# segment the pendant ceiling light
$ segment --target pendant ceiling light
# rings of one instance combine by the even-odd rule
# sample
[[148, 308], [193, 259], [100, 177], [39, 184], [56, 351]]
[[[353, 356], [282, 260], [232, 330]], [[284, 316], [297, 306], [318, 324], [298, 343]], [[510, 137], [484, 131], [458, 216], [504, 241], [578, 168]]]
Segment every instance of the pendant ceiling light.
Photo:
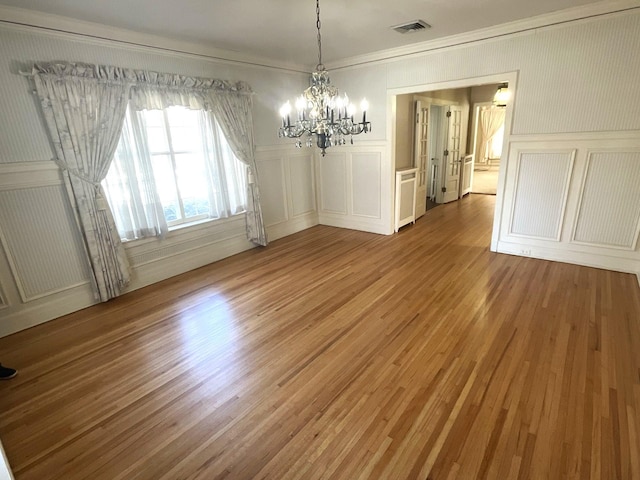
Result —
[[[306, 146], [311, 147], [313, 143], [313, 136], [316, 136], [316, 144], [321, 150], [323, 157], [327, 148], [337, 145], [343, 145], [347, 142], [346, 137], [351, 137], [349, 141], [353, 144], [353, 136], [371, 131], [371, 124], [366, 119], [368, 103], [364, 98], [360, 105], [362, 113], [362, 121], [358, 123], [353, 120], [358, 110], [350, 101], [346, 93], [340, 96], [336, 87], [331, 84], [328, 73], [322, 62], [321, 28], [319, 0], [316, 0], [316, 21], [318, 49], [318, 64], [310, 79], [310, 85], [295, 102], [296, 113], [292, 112], [292, 104], [288, 101], [281, 107], [282, 125], [279, 130], [279, 137], [298, 138], [307, 135]], [[297, 140], [296, 146], [301, 148], [304, 142]]]

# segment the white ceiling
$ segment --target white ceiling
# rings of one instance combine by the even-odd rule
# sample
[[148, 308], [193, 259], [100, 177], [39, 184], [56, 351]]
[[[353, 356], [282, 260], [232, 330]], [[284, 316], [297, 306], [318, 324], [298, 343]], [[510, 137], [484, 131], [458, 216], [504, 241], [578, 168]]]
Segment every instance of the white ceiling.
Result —
[[[214, 47], [256, 55], [279, 61], [303, 65], [316, 65], [315, 0], [22, 0], [0, 0], [0, 5], [18, 7], [186, 41], [196, 42]], [[594, 0], [421, 0], [321, 0], [321, 12], [324, 62], [329, 63], [341, 59], [386, 49], [440, 38], [595, 2]], [[391, 30], [390, 26], [421, 19], [433, 26], [430, 30], [402, 35]]]

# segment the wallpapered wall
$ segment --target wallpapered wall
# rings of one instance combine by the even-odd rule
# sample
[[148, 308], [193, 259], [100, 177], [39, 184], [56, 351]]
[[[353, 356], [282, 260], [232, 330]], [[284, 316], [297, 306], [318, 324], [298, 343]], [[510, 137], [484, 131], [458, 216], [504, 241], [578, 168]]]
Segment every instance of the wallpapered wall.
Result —
[[370, 65], [332, 70], [332, 81], [343, 89], [368, 98], [371, 106], [369, 114], [376, 128], [368, 139], [382, 140], [386, 138], [386, 99], [387, 89], [424, 85], [452, 80], [465, 79], [514, 71], [518, 71], [518, 85], [513, 124], [513, 134], [640, 130], [640, 91], [637, 80], [640, 76], [640, 56], [635, 53], [640, 47], [640, 9], [629, 12], [556, 26], [454, 48], [414, 55], [406, 59], [391, 60]]
[[[403, 158], [396, 158], [389, 126], [392, 116], [390, 95], [453, 87], [445, 82], [454, 82], [457, 88], [510, 79], [501, 77], [513, 76], [516, 92], [511, 108], [512, 120], [506, 127], [510, 136], [502, 157], [492, 248], [500, 252], [569, 262], [636, 273], [640, 271], [639, 237], [640, 233], [640, 185], [631, 181], [640, 176], [640, 54], [640, 8], [628, 11], [546, 27], [498, 38], [333, 70], [333, 81], [343, 89], [368, 97], [371, 107], [368, 113], [374, 129], [367, 139], [379, 142], [384, 155], [381, 161], [391, 167], [381, 171], [383, 185], [393, 184], [394, 167], [405, 164]], [[382, 192], [383, 211], [393, 209], [393, 197]], [[319, 179], [330, 178], [334, 173], [327, 168]], [[338, 193], [328, 189], [326, 197], [339, 199]], [[332, 205], [332, 210], [345, 211], [347, 206]]]

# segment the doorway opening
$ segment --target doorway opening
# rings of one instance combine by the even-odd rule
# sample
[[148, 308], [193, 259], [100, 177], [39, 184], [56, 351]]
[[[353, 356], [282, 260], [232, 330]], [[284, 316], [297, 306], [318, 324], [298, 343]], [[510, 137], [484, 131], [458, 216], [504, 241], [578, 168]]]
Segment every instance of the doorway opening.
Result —
[[496, 195], [497, 191], [499, 167], [502, 154], [506, 113], [506, 105], [497, 105], [492, 102], [478, 102], [473, 104], [473, 114], [469, 124], [473, 126], [472, 149], [470, 153], [474, 155], [471, 185], [471, 193]]
[[415, 218], [444, 203], [456, 201], [471, 193], [498, 195], [494, 215], [494, 234], [492, 240], [492, 249], [497, 246], [497, 220], [501, 213], [501, 173], [506, 162], [506, 145], [508, 145], [512, 113], [511, 100], [496, 106], [493, 99], [499, 87], [507, 85], [510, 92], [514, 92], [517, 74], [513, 73], [392, 90], [388, 92], [392, 114], [390, 128], [392, 153], [395, 171], [416, 168]]

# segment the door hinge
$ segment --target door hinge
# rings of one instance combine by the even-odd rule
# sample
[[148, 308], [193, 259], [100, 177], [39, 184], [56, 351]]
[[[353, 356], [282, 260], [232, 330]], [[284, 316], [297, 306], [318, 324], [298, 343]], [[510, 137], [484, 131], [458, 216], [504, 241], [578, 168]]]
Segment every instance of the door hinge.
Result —
[[449, 155], [449, 151], [447, 149], [446, 151], [445, 149], [444, 154], [445, 157]]
[[442, 193], [446, 193], [447, 189], [446, 187], [442, 187]]
[[419, 124], [419, 114], [417, 111], [416, 116], [416, 124]]
[[447, 111], [446, 113], [446, 117], [451, 117], [451, 111]]

